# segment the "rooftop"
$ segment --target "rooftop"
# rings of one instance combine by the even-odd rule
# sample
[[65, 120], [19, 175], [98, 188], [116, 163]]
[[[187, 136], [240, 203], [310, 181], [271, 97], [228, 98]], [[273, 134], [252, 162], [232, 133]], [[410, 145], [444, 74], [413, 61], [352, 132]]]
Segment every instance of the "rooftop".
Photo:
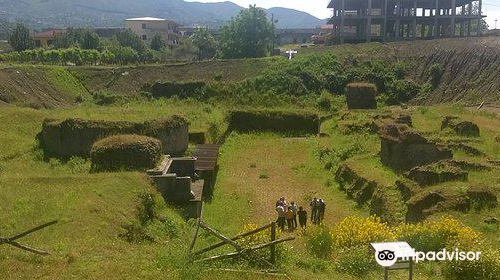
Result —
[[134, 18], [126, 19], [126, 21], [165, 21], [165, 19], [150, 17], [141, 17], [139, 18]]

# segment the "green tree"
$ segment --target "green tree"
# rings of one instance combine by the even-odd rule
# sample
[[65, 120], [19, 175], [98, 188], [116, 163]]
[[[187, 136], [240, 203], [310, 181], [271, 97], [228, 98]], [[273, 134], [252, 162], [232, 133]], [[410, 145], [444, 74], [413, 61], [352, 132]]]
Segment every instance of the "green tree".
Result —
[[273, 25], [267, 18], [265, 10], [257, 7], [255, 5], [243, 10], [234, 18], [221, 28], [221, 33], [220, 46], [222, 57], [227, 58], [263, 57], [268, 54], [274, 35], [274, 30]]
[[198, 59], [200, 60], [213, 58], [216, 54], [217, 50], [216, 42], [213, 36], [212, 36], [207, 28], [200, 28], [190, 37], [193, 43], [198, 49]]
[[196, 47], [190, 39], [185, 39], [180, 41], [179, 45], [173, 49], [173, 54], [174, 58], [179, 59], [191, 60], [195, 58], [198, 52], [198, 51]]
[[100, 43], [100, 39], [97, 33], [92, 30], [88, 29], [84, 31], [79, 43], [80, 43], [80, 47], [83, 49], [93, 49], [95, 50], [99, 48]]
[[117, 40], [120, 46], [125, 47], [129, 47], [136, 51], [137, 53], [141, 54], [145, 52], [146, 50], [146, 46], [140, 37], [130, 29], [126, 29], [118, 32], [114, 35], [115, 39]]
[[34, 42], [30, 35], [30, 32], [28, 28], [24, 25], [20, 23], [19, 23], [11, 34], [10, 33], [9, 39], [9, 43], [15, 51], [23, 51], [25, 50], [34, 48]]
[[166, 41], [163, 38], [160, 34], [155, 34], [150, 44], [150, 48], [154, 50], [159, 51], [166, 47], [167, 45]]

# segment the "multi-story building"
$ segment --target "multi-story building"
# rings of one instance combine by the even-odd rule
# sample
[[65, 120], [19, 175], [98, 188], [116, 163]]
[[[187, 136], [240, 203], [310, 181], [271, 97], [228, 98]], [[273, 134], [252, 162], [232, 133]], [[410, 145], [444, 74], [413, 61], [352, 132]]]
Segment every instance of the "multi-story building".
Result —
[[140, 36], [141, 39], [146, 42], [149, 43], [156, 34], [160, 34], [166, 42], [170, 45], [177, 45], [179, 36], [179, 25], [175, 22], [171, 20], [149, 17], [144, 17], [142, 18], [133, 18], [125, 20], [125, 27], [133, 31]]
[[482, 12], [482, 0], [331, 0], [327, 8], [333, 8], [333, 16], [328, 22], [334, 25], [334, 35], [338, 43], [350, 42], [391, 41], [448, 37], [469, 36], [477, 36], [481, 35], [483, 17]]

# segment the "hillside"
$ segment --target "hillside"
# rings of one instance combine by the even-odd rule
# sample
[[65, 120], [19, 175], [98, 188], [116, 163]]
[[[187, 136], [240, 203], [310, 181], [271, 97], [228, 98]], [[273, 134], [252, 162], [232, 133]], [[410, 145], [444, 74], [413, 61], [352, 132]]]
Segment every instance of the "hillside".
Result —
[[[43, 66], [10, 66], [0, 67], [0, 101], [37, 107], [56, 107], [66, 104], [72, 104], [77, 96], [84, 95], [103, 90], [123, 95], [136, 95], [141, 92], [143, 86], [158, 80], [201, 80], [210, 81], [218, 77], [224, 81], [237, 81], [255, 77], [275, 62], [274, 58], [225, 60], [184, 63], [168, 65], [149, 65], [118, 67], [67, 67], [62, 71], [63, 67]], [[413, 102], [419, 104], [432, 104], [452, 102], [459, 102], [469, 105], [476, 105], [484, 101], [496, 104], [500, 102], [500, 51], [497, 47], [500, 43], [500, 37], [484, 37], [480, 38], [448, 39], [408, 42], [400, 42], [384, 44], [376, 43], [336, 46], [317, 46], [299, 49], [299, 55], [330, 52], [342, 59], [349, 57], [356, 57], [361, 60], [405, 61], [412, 66], [408, 73], [412, 79], [423, 82], [429, 79], [429, 68], [434, 64], [439, 64], [445, 69], [439, 87], [431, 92], [419, 96]]]
[[[219, 27], [232, 17], [238, 14], [242, 7], [228, 1], [224, 2], [214, 3], [186, 2], [182, 0], [146, 0], [142, 1], [124, 0], [114, 0], [110, 1], [100, 0], [79, 1], [73, 0], [20, 1], [10, 0], [0, 0], [0, 16], [11, 21], [21, 20], [32, 27], [38, 29], [50, 27], [62, 27], [75, 26], [112, 27], [121, 26], [125, 18], [148, 16], [172, 19], [183, 25], [188, 26], [195, 24], [201, 24], [213, 27]], [[308, 28], [315, 27], [323, 21], [304, 12], [283, 8], [273, 8], [268, 12], [274, 14], [281, 22], [277, 24], [277, 28]]]

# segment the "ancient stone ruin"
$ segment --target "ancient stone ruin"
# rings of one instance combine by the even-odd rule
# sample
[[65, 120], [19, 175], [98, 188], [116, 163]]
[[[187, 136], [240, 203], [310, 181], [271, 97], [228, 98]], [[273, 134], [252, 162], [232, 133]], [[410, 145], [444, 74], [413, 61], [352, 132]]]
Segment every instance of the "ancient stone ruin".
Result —
[[479, 127], [475, 123], [468, 121], [463, 121], [458, 118], [459, 117], [450, 116], [446, 116], [443, 120], [441, 126], [441, 130], [450, 129], [456, 133], [457, 134], [463, 136], [475, 137], [479, 137], [480, 135], [480, 131]]
[[346, 90], [346, 96], [347, 106], [349, 110], [354, 109], [374, 109], [377, 107], [376, 100], [377, 90], [375, 85], [367, 83], [352, 83], [347, 85]]
[[208, 145], [198, 145], [192, 157], [175, 157], [165, 156], [162, 162], [156, 168], [148, 170], [147, 173], [155, 184], [158, 190], [162, 195], [165, 201], [183, 207], [186, 211], [186, 216], [190, 218], [195, 218], [200, 217], [203, 199], [208, 198], [211, 194], [218, 169], [217, 160], [220, 146], [207, 144]]
[[380, 132], [381, 142], [381, 148], [380, 155], [382, 163], [398, 171], [407, 171], [414, 167], [429, 164], [440, 160], [452, 158], [452, 151], [426, 139], [417, 132], [406, 125], [398, 124], [388, 124], [382, 128]]
[[37, 135], [40, 145], [44, 152], [46, 157], [50, 157], [69, 158], [73, 156], [89, 157], [92, 146], [96, 141], [113, 135], [124, 134], [132, 134], [143, 135], [155, 138], [161, 141], [164, 154], [179, 155], [184, 153], [188, 146], [188, 123], [184, 118], [177, 116], [173, 116], [162, 120], [154, 120], [141, 123], [122, 121], [102, 121], [75, 119], [58, 120], [50, 119], [46, 119], [43, 124], [42, 131]]
[[468, 172], [457, 166], [451, 163], [451, 161], [444, 160], [438, 162], [423, 166], [418, 166], [413, 168], [406, 174], [408, 178], [416, 182], [421, 186], [428, 186], [450, 181], [467, 181], [468, 177]]

